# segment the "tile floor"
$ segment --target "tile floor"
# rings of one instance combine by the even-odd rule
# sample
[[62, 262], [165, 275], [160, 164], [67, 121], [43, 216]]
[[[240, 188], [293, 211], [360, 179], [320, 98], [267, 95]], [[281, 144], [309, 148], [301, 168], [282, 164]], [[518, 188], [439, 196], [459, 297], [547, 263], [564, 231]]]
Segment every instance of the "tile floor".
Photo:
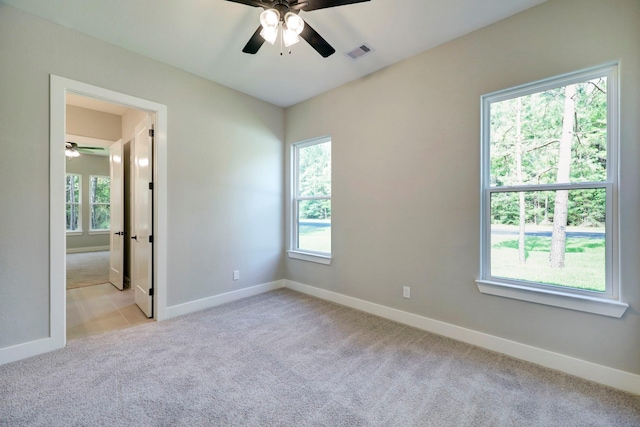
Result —
[[142, 323], [154, 321], [145, 316], [135, 303], [133, 290], [129, 289], [120, 291], [109, 283], [67, 290], [67, 340], [123, 328]]

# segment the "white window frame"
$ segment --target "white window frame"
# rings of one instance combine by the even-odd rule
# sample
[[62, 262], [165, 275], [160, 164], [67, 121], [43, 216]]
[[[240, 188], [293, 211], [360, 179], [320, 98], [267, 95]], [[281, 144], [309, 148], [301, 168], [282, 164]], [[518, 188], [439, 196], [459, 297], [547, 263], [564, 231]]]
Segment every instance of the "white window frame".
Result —
[[[488, 94], [481, 97], [481, 201], [480, 214], [481, 220], [480, 275], [476, 282], [481, 293], [521, 300], [619, 318], [624, 314], [629, 305], [620, 301], [619, 265], [618, 190], [619, 103], [618, 63], [608, 64]], [[600, 77], [607, 77], [607, 177], [605, 181], [558, 184], [499, 186], [491, 187], [490, 174], [490, 105], [494, 103], [572, 84], [588, 81]], [[501, 192], [569, 190], [605, 188], [606, 192], [605, 252], [606, 256], [606, 291], [602, 293], [491, 276], [491, 195]]]
[[[326, 265], [330, 265], [332, 258], [332, 252], [318, 252], [299, 248], [297, 244], [299, 228], [298, 223], [298, 202], [305, 200], [331, 200], [331, 195], [327, 196], [319, 196], [301, 197], [298, 195], [299, 185], [299, 149], [332, 141], [330, 136], [321, 137], [293, 144], [291, 148], [291, 198], [290, 221], [291, 226], [290, 231], [290, 248], [287, 252], [289, 257], [295, 259], [313, 262]], [[333, 152], [331, 162], [333, 162]]]
[[89, 180], [89, 234], [109, 234], [111, 228], [103, 229], [93, 229], [93, 205], [110, 205], [110, 203], [96, 203], [92, 202], [91, 192], [92, 186], [91, 184], [94, 178], [103, 178], [110, 179], [110, 176], [98, 175], [90, 175]]
[[77, 205], [78, 217], [78, 228], [74, 230], [66, 230], [66, 235], [83, 235], [82, 220], [83, 213], [82, 208], [82, 175], [77, 173], [66, 173], [65, 177], [74, 176], [78, 177], [79, 196], [79, 200], [76, 202], [67, 202], [65, 193], [65, 211], [67, 205], [72, 204]]

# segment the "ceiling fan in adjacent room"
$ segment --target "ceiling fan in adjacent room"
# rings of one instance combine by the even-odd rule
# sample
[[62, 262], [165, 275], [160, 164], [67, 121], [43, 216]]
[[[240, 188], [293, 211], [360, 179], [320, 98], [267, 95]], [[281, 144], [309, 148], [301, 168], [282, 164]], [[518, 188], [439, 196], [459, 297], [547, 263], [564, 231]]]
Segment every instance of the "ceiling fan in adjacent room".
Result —
[[317, 52], [325, 58], [335, 53], [335, 49], [310, 26], [298, 16], [300, 11], [309, 12], [315, 10], [363, 2], [371, 0], [226, 0], [228, 1], [256, 7], [261, 7], [265, 10], [260, 14], [260, 25], [242, 51], [254, 55], [266, 41], [273, 45], [281, 33], [281, 43], [288, 48], [299, 41], [300, 37], [307, 41]]
[[65, 156], [72, 158], [79, 156], [81, 151], [98, 150], [98, 153], [105, 150], [101, 147], [80, 146], [76, 143], [67, 141], [65, 144], [66, 148], [65, 149]]

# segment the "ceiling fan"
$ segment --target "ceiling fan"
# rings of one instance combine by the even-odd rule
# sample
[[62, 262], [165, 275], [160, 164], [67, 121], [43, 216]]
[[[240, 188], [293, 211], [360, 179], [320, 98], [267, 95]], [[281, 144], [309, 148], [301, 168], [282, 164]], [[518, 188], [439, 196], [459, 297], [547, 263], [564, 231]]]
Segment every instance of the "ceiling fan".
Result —
[[287, 48], [299, 41], [298, 35], [308, 42], [319, 54], [325, 58], [335, 53], [335, 49], [310, 26], [298, 16], [300, 11], [309, 12], [315, 10], [363, 2], [371, 0], [226, 0], [228, 1], [256, 7], [260, 7], [264, 9], [260, 17], [261, 24], [243, 49], [246, 54], [256, 54], [265, 41], [274, 44], [279, 32], [283, 33], [281, 39]]
[[65, 144], [66, 148], [65, 149], [65, 155], [68, 157], [77, 157], [81, 154], [79, 150], [96, 150], [103, 151], [102, 147], [79, 146], [78, 145], [77, 143], [67, 141]]

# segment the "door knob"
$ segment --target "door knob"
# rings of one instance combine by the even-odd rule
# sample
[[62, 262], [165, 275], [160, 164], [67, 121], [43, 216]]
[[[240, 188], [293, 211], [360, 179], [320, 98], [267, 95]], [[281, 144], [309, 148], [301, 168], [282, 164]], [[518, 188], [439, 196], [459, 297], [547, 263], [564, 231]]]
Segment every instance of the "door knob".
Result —
[[137, 242], [137, 235], [133, 236], [131, 236], [132, 241], [133, 240], [136, 240]]

